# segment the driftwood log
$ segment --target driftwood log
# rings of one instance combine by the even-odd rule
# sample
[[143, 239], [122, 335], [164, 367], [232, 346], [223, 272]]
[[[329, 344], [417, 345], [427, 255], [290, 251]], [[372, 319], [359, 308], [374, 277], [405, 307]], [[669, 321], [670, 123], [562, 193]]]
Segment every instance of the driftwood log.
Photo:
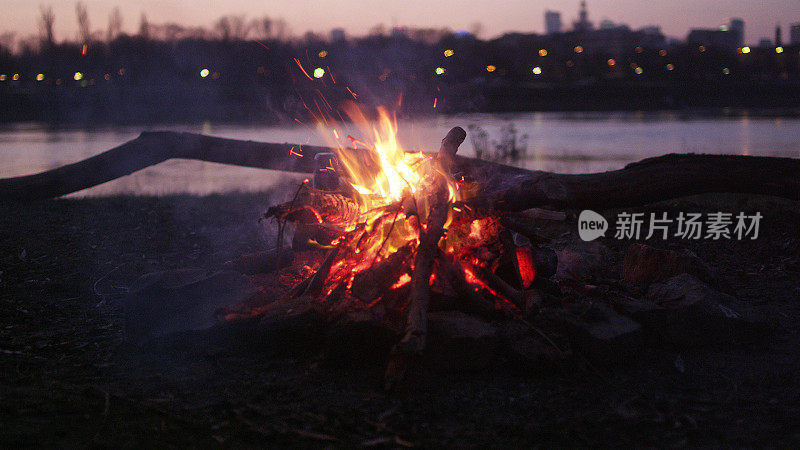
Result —
[[[473, 206], [503, 210], [520, 210], [543, 206], [558, 208], [586, 208], [599, 209], [639, 205], [688, 195], [717, 192], [765, 194], [800, 200], [800, 159], [787, 158], [723, 155], [670, 154], [630, 164], [621, 170], [590, 174], [561, 174], [521, 169], [490, 162], [457, 156], [452, 159], [452, 170], [481, 183], [482, 193], [470, 202]], [[314, 157], [317, 153], [337, 151], [331, 148], [300, 145], [264, 143], [220, 138], [189, 133], [167, 132], [148, 132], [116, 148], [79, 162], [37, 174], [4, 179], [0, 179], [0, 202], [24, 202], [58, 197], [106, 182], [173, 158], [190, 159], [289, 172], [312, 173], [314, 169]]]

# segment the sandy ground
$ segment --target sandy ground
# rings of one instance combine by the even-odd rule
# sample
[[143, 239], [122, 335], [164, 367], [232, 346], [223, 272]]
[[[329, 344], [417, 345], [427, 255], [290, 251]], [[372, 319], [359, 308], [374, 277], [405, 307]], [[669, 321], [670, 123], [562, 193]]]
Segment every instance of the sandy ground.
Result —
[[[800, 333], [800, 204], [762, 197], [706, 196], [661, 203], [654, 210], [762, 210], [762, 236], [755, 242], [676, 242], [693, 250], [720, 274], [723, 283], [776, 331], [754, 343], [683, 349], [655, 344], [632, 361], [594, 370], [580, 365], [557, 373], [531, 374], [501, 365], [480, 373], [423, 372], [405, 391], [389, 394], [380, 390], [383, 364], [371, 362], [333, 368], [312, 357], [293, 355], [274, 356], [217, 345], [137, 347], [124, 343], [121, 301], [126, 288], [136, 277], [151, 271], [187, 267], [215, 268], [228, 258], [268, 246], [270, 231], [257, 221], [269, 202], [268, 193], [202, 197], [71, 199], [0, 208], [0, 446], [206, 447], [211, 446], [329, 447], [551, 447], [555, 446], [662, 447], [702, 446], [725, 447], [796, 446], [800, 441]], [[607, 245], [621, 251], [622, 243], [610, 241]]]

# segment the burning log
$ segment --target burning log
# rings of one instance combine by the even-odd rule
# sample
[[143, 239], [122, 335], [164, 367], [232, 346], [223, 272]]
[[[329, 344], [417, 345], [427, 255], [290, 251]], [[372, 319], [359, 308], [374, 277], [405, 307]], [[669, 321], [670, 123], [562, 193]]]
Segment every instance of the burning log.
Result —
[[[430, 195], [430, 207], [427, 220], [420, 236], [420, 241], [414, 261], [414, 268], [412, 278], [412, 296], [409, 303], [407, 324], [405, 335], [395, 350], [397, 353], [412, 354], [420, 353], [424, 348], [427, 331], [427, 313], [431, 295], [430, 280], [434, 262], [438, 253], [438, 242], [442, 236], [450, 207], [447, 179], [438, 172], [435, 176], [433, 190]], [[437, 163], [443, 171], [450, 166], [453, 157], [466, 137], [466, 133], [461, 127], [454, 127], [443, 140], [437, 158]]]
[[352, 294], [364, 302], [370, 302], [380, 297], [390, 289], [399, 280], [402, 275], [407, 273], [410, 268], [406, 265], [412, 254], [411, 246], [407, 245], [398, 250], [382, 261], [365, 270], [354, 275], [351, 291]]
[[446, 281], [453, 289], [458, 296], [463, 305], [464, 312], [477, 314], [483, 316], [488, 316], [493, 315], [496, 311], [493, 303], [488, 300], [475, 288], [466, 281], [463, 270], [459, 265], [458, 267], [454, 264], [444, 255], [441, 252], [437, 260], [440, 271]]
[[[714, 192], [749, 193], [772, 195], [800, 201], [800, 160], [791, 158], [721, 155], [671, 154], [630, 164], [623, 169], [600, 173], [571, 175], [529, 170], [453, 155], [450, 168], [455, 172], [481, 183], [481, 193], [469, 202], [474, 207], [493, 210], [516, 211], [537, 207], [602, 209], [638, 205], [690, 195]], [[0, 179], [0, 201], [22, 202], [54, 198], [101, 184], [173, 158], [189, 159], [290, 172], [313, 173], [316, 167], [315, 156], [321, 153], [336, 153], [337, 149], [302, 145], [267, 143], [219, 138], [189, 133], [165, 132], [145, 132], [135, 139], [91, 158], [38, 174]], [[368, 149], [351, 149], [347, 151], [362, 155], [365, 162], [371, 160]]]
[[338, 247], [335, 247], [329, 250], [325, 258], [315, 274], [310, 279], [308, 286], [304, 291], [304, 295], [316, 295], [320, 293], [329, 274], [334, 261], [339, 251]]

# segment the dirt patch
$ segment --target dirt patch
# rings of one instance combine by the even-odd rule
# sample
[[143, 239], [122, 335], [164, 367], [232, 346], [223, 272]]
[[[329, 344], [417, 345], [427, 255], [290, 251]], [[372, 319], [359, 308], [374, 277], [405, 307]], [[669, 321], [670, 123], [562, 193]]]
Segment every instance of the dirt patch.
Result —
[[[657, 245], [670, 250], [688, 249], [710, 266], [725, 290], [756, 316], [775, 325], [776, 333], [756, 342], [685, 348], [657, 341], [622, 364], [604, 368], [589, 362], [564, 364], [543, 372], [527, 365], [500, 364], [471, 374], [424, 368], [402, 392], [387, 394], [381, 390], [384, 365], [349, 357], [346, 364], [333, 365], [314, 352], [276, 354], [180, 336], [141, 347], [123, 342], [125, 321], [120, 301], [136, 278], [145, 273], [190, 267], [215, 271], [231, 258], [265, 249], [274, 231], [257, 220], [270, 202], [268, 193], [225, 196], [59, 200], [1, 208], [0, 223], [0, 429], [5, 445], [88, 446], [160, 446], [263, 445], [304, 447], [365, 445], [378, 447], [427, 446], [501, 447], [541, 445], [667, 446], [671, 445], [748, 446], [800, 441], [800, 390], [794, 377], [800, 368], [800, 229], [800, 204], [756, 196], [699, 196], [659, 204], [639, 211], [754, 211], [762, 211], [761, 237], [755, 241], [665, 241]], [[606, 239], [614, 267], [620, 267], [628, 242]]]

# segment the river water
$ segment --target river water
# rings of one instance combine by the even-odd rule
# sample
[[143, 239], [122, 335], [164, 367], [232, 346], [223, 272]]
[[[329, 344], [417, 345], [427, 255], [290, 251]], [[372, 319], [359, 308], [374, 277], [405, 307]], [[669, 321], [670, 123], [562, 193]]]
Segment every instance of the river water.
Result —
[[[800, 157], [800, 118], [686, 116], [670, 112], [646, 113], [626, 112], [622, 113], [535, 113], [504, 115], [479, 114], [435, 117], [398, 122], [398, 137], [405, 149], [436, 151], [440, 140], [452, 126], [478, 125], [468, 131], [476, 137], [483, 130], [486, 138], [477, 146], [492, 149], [509, 134], [502, 131], [512, 125], [519, 139], [526, 135], [526, 151], [506, 163], [532, 169], [572, 173], [594, 172], [618, 169], [631, 162], [668, 153], [697, 153]], [[15, 124], [0, 127], [0, 178], [35, 173], [80, 160], [105, 151], [135, 137], [143, 130], [170, 130], [195, 132], [231, 138], [275, 142], [326, 145], [325, 134], [306, 126], [226, 125], [208, 123], [182, 126], [154, 126], [131, 128], [103, 128], [87, 130], [52, 129], [40, 124]], [[292, 176], [263, 170], [192, 161], [173, 160], [165, 162], [120, 179], [72, 195], [91, 196], [120, 194], [155, 195], [174, 193], [206, 194], [239, 191], [260, 191], [288, 181]], [[459, 152], [467, 156], [475, 155], [475, 145], [469, 137]], [[370, 136], [354, 136], [368, 141]]]

